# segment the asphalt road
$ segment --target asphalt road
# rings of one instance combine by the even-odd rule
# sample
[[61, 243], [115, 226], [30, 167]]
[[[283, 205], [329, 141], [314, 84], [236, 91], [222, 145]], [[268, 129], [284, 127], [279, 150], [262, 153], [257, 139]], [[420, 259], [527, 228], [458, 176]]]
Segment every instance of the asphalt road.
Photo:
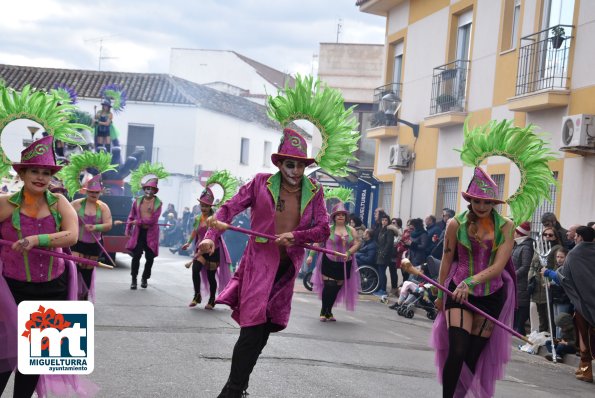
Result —
[[[98, 397], [216, 397], [228, 377], [232, 349], [239, 331], [227, 307], [217, 306], [214, 311], [204, 310], [204, 304], [192, 309], [187, 306], [193, 294], [190, 271], [183, 266], [187, 258], [172, 255], [162, 247], [147, 289], [130, 290], [129, 257], [119, 256], [119, 267], [113, 270], [99, 269], [97, 275], [95, 370], [88, 378], [100, 386]], [[404, 319], [381, 303], [365, 299], [360, 302], [355, 312], [335, 311], [338, 323], [320, 323], [318, 317], [320, 303], [315, 295], [298, 288], [294, 296], [291, 322], [285, 331], [272, 335], [251, 377], [249, 392], [251, 397], [434, 397], [441, 396], [441, 387], [436, 379], [433, 354], [427, 343], [432, 325], [423, 312], [418, 312], [413, 319]], [[538, 396], [543, 397], [588, 397], [595, 395], [595, 385], [574, 380], [574, 367], [562, 364], [555, 365], [539, 357], [520, 352], [515, 349], [504, 380], [498, 382], [496, 397]]]

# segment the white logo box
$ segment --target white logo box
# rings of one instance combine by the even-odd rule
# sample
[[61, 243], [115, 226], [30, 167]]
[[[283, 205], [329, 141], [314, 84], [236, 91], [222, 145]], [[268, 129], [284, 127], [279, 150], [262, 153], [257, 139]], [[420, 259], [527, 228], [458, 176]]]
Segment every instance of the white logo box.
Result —
[[[24, 374], [90, 374], [94, 368], [94, 308], [92, 303], [87, 301], [22, 301], [18, 307], [18, 370]], [[50, 346], [43, 347], [47, 340]], [[33, 314], [34, 319], [28, 326]], [[67, 344], [61, 343], [64, 338]], [[66, 321], [71, 324], [66, 327]]]

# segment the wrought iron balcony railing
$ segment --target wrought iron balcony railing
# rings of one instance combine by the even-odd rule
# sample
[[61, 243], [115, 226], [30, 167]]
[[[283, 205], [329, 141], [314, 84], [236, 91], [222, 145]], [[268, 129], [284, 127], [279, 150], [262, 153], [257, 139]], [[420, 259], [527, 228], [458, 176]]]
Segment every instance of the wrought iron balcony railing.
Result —
[[455, 111], [463, 112], [466, 108], [466, 87], [470, 61], [466, 60], [457, 60], [447, 64], [434, 68], [432, 83], [432, 91], [430, 109], [430, 115], [446, 112]]
[[519, 51], [518, 65], [515, 96], [519, 96], [543, 90], [564, 89], [569, 89], [568, 67], [569, 53], [573, 37], [574, 25], [557, 25], [521, 38], [521, 46]]
[[387, 126], [392, 126], [396, 125], [396, 121], [394, 115], [386, 114], [382, 104], [382, 98], [392, 93], [396, 98], [400, 99], [402, 94], [402, 83], [390, 83], [374, 89], [373, 110], [374, 114], [370, 123], [372, 127]]

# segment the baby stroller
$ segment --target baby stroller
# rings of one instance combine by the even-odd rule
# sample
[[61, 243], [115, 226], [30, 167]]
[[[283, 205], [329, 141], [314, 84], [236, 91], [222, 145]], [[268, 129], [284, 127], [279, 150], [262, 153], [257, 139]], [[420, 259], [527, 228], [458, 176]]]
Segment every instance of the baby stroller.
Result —
[[[437, 298], [432, 289], [433, 285], [429, 283], [419, 283], [419, 278], [412, 275], [408, 282], [404, 283], [403, 289], [409, 289], [410, 293], [402, 304], [394, 308], [400, 316], [403, 316], [409, 319], [413, 318], [416, 307], [425, 310], [428, 319], [433, 320], [437, 317], [438, 311], [434, 306], [434, 302]], [[421, 266], [423, 273], [433, 279], [437, 278], [439, 271], [440, 261], [433, 257], [429, 256], [426, 263]]]

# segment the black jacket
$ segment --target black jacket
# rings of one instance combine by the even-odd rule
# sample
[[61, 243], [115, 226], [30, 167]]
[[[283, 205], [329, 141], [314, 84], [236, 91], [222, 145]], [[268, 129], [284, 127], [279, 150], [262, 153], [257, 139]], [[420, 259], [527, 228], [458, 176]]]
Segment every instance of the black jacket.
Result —
[[433, 247], [431, 240], [428, 234], [425, 230], [417, 231], [417, 230], [412, 232], [411, 237], [411, 244], [409, 250], [409, 259], [415, 266], [419, 266], [426, 262], [426, 258], [430, 253]]
[[381, 228], [378, 234], [377, 243], [377, 247], [376, 264], [389, 264], [392, 256], [392, 252], [394, 245], [394, 234], [392, 230], [388, 228]]
[[533, 246], [534, 240], [529, 237], [519, 244], [514, 245], [511, 258], [516, 271], [517, 289], [517, 302], [519, 306], [530, 306], [530, 295], [528, 291], [528, 274], [534, 254], [534, 250]]

